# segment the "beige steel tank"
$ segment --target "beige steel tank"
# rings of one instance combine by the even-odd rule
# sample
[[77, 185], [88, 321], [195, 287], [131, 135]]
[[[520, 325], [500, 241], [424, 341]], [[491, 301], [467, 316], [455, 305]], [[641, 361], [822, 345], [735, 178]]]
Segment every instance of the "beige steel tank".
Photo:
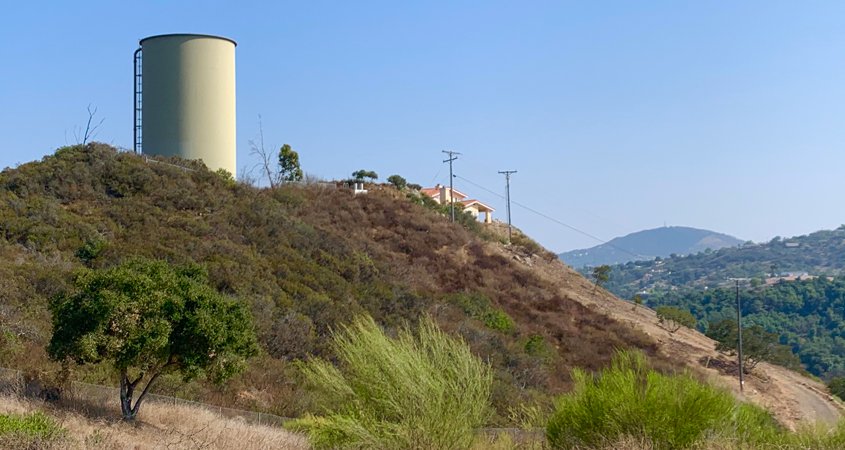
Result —
[[[136, 127], [140, 126], [140, 142], [143, 153], [152, 155], [177, 156], [187, 159], [201, 159], [210, 170], [224, 169], [236, 175], [236, 110], [235, 87], [235, 41], [223, 37], [194, 34], [168, 34], [144, 38], [140, 42], [140, 76], [136, 76], [136, 87], [140, 79], [140, 96], [136, 91]], [[137, 116], [139, 112], [142, 118], [139, 123]]]

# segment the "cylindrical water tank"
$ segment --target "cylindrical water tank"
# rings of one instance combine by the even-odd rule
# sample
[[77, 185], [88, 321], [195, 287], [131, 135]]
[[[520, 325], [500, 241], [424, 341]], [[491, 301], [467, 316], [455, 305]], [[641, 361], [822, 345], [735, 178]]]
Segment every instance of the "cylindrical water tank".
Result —
[[193, 34], [168, 34], [148, 37], [141, 40], [141, 75], [142, 149], [145, 154], [181, 157], [187, 159], [201, 159], [212, 171], [222, 168], [234, 175], [236, 171], [235, 41], [223, 37]]

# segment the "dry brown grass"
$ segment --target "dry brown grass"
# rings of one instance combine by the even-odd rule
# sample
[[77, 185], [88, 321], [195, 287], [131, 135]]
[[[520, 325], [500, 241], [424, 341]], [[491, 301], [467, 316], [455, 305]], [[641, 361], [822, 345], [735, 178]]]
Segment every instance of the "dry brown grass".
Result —
[[[236, 449], [240, 450], [263, 449], [309, 449], [305, 437], [274, 427], [250, 424], [238, 419], [224, 418], [212, 412], [190, 406], [149, 403], [144, 405], [138, 424], [129, 424], [118, 420], [84, 416], [78, 413], [54, 408], [45, 404], [26, 401], [14, 397], [0, 396], [0, 414], [24, 414], [42, 410], [68, 431], [67, 438], [60, 442], [39, 444], [36, 448], [117, 449]], [[114, 417], [120, 417], [116, 408]]]

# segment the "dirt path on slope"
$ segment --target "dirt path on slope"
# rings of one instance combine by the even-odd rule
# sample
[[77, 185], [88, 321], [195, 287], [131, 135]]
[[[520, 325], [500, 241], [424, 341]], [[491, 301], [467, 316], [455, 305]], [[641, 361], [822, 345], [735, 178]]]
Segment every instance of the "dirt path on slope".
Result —
[[629, 325], [648, 335], [658, 343], [662, 352], [673, 360], [677, 360], [714, 383], [725, 387], [733, 392], [737, 398], [755, 403], [771, 411], [782, 424], [793, 429], [799, 424], [817, 422], [834, 423], [843, 415], [843, 405], [828, 394], [824, 384], [779, 366], [760, 363], [745, 381], [744, 392], [740, 393], [737, 376], [728, 374], [731, 364], [735, 375], [736, 367], [731, 359], [715, 351], [715, 342], [698, 331], [685, 328], [672, 333], [661, 327], [653, 310], [621, 300], [601, 288], [594, 290], [592, 283], [559, 260], [547, 261], [539, 257], [516, 254], [503, 247], [499, 247], [500, 251], [527, 266], [539, 277], [557, 286], [562, 296], [576, 301], [588, 307]]

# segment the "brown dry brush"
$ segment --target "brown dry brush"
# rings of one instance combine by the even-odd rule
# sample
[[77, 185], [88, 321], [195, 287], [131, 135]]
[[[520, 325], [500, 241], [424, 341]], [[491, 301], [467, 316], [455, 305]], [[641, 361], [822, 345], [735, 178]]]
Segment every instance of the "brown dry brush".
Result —
[[[0, 172], [0, 335], [14, 335], [14, 353], [0, 353], [0, 364], [45, 371], [57, 371], [40, 349], [50, 338], [47, 300], [65, 289], [74, 271], [83, 266], [107, 268], [132, 255], [166, 259], [173, 263], [197, 262], [205, 265], [216, 290], [249, 300], [263, 352], [247, 371], [221, 388], [205, 382], [182, 383], [176, 378], [161, 377], [157, 392], [244, 409], [254, 408], [284, 416], [297, 416], [311, 409], [309, 394], [297, 387], [299, 375], [290, 362], [317, 356], [332, 359], [328, 334], [358, 314], [367, 313], [389, 329], [416, 322], [424, 313], [432, 313], [444, 330], [461, 335], [479, 356], [492, 362], [501, 399], [495, 421], [506, 424], [506, 407], [512, 402], [547, 402], [552, 394], [569, 388], [569, 369], [579, 366], [592, 370], [607, 366], [615, 348], [640, 348], [663, 364], [672, 365], [657, 354], [655, 344], [646, 336], [577, 303], [512, 258], [491, 250], [497, 243], [488, 236], [449, 222], [444, 215], [415, 203], [393, 188], [375, 189], [367, 196], [352, 196], [348, 190], [317, 185], [284, 185], [272, 190], [232, 183], [195, 162], [167, 159], [172, 165], [149, 163], [132, 154], [118, 152], [100, 143], [61, 149], [55, 155]], [[494, 330], [444, 299], [455, 293], [481, 295], [516, 324], [509, 332]], [[117, 384], [113, 374], [104, 368], [77, 370], [74, 377], [90, 382]], [[553, 352], [541, 358], [525, 353], [525, 342], [532, 335], [542, 335]], [[526, 243], [521, 254], [541, 251]]]

